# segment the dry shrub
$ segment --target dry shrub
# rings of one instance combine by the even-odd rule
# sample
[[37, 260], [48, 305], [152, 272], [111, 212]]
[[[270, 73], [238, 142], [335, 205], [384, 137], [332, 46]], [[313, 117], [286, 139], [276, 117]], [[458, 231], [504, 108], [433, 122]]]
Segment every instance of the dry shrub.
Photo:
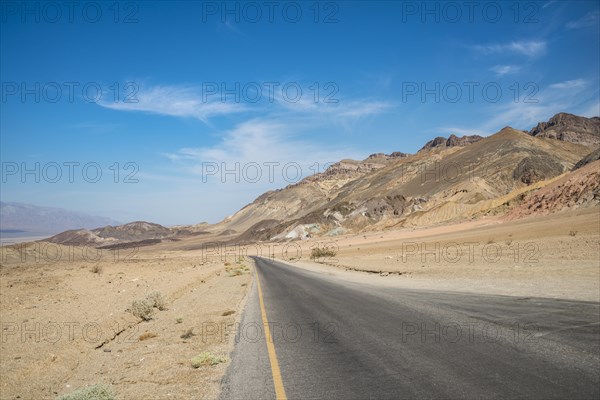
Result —
[[338, 253], [334, 250], [329, 248], [317, 248], [319, 247], [312, 249], [310, 258], [314, 260], [316, 260], [325, 257], [333, 257]]
[[133, 300], [131, 307], [127, 311], [132, 313], [135, 316], [142, 319], [142, 320], [147, 321], [152, 319], [153, 308], [157, 308], [158, 310], [163, 311], [167, 309], [165, 300], [159, 292], [155, 291], [150, 293], [142, 300]]
[[78, 389], [71, 393], [60, 396], [57, 400], [115, 400], [116, 398], [112, 388], [106, 385], [100, 384], [95, 384]]
[[191, 364], [193, 368], [198, 368], [202, 366], [213, 366], [226, 361], [224, 357], [217, 356], [209, 352], [203, 352], [191, 359]]
[[152, 319], [153, 306], [145, 300], [133, 300], [131, 307], [127, 310], [135, 316], [145, 321], [148, 321]]
[[150, 293], [146, 296], [146, 300], [154, 307], [155, 307], [161, 311], [163, 311], [167, 309], [165, 300], [160, 292], [155, 291]]

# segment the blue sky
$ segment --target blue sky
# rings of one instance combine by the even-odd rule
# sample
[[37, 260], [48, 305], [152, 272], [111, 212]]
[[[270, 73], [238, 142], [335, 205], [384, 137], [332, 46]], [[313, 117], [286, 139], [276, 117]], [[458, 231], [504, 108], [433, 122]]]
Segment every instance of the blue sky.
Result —
[[[147, 220], [167, 225], [220, 221], [267, 190], [280, 188], [343, 158], [361, 159], [375, 152], [415, 152], [430, 138], [453, 133], [489, 135], [508, 125], [525, 130], [561, 111], [590, 116], [599, 115], [599, 5], [598, 1], [480, 2], [473, 9], [461, 2], [275, 2], [271, 9], [268, 2], [80, 2], [72, 9], [63, 2], [2, 2], [0, 69], [2, 85], [0, 154], [3, 168], [1, 200], [65, 208], [124, 221]], [[22, 175], [24, 168], [40, 172]]]

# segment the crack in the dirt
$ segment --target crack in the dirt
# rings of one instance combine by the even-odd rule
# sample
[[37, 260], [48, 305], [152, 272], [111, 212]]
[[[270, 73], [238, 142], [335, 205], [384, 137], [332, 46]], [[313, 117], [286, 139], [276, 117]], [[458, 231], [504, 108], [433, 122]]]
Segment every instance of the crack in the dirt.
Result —
[[106, 339], [100, 344], [94, 348], [96, 350], [102, 348], [102, 347], [118, 338], [121, 334], [130, 328], [134, 326], [138, 325], [143, 321], [139, 321], [134, 324], [131, 324], [116, 332], [115, 333], [111, 338]]

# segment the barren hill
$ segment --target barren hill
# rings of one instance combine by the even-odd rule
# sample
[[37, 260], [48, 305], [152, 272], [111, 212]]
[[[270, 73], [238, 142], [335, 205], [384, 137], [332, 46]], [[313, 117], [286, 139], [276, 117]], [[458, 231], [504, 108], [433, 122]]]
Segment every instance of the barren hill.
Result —
[[322, 173], [312, 175], [295, 184], [290, 185], [283, 189], [267, 192], [260, 196], [252, 203], [246, 206], [235, 214], [218, 224], [215, 229], [223, 231], [228, 230], [233, 230], [237, 232], [243, 232], [263, 220], [287, 221], [299, 218], [328, 204], [346, 184], [383, 168], [401, 159], [406, 159], [406, 155], [402, 153], [392, 153], [391, 155], [375, 154], [362, 161], [348, 160], [343, 160], [334, 164]]
[[126, 243], [135, 243], [140, 245], [157, 243], [164, 239], [173, 238], [180, 236], [188, 236], [193, 234], [189, 230], [173, 229], [162, 226], [158, 224], [141, 221], [137, 221], [122, 225], [114, 226], [107, 226], [90, 230], [83, 229], [66, 231], [45, 240], [53, 243], [69, 245], [89, 245], [103, 247], [116, 245]]
[[[56, 243], [77, 243], [103, 247], [151, 244], [202, 235], [202, 241], [235, 242], [300, 239], [314, 236], [329, 236], [366, 231], [377, 231], [397, 227], [421, 227], [507, 213], [514, 209], [510, 218], [519, 218], [537, 213], [536, 203], [543, 201], [547, 210], [539, 213], [553, 212], [561, 209], [563, 203], [572, 208], [597, 206], [598, 180], [593, 168], [598, 169], [597, 152], [589, 150], [598, 134], [598, 118], [586, 118], [560, 113], [528, 132], [507, 127], [488, 137], [473, 136], [437, 138], [429, 142], [416, 154], [394, 152], [390, 154], [376, 153], [361, 161], [345, 159], [334, 164], [324, 172], [307, 177], [296, 184], [265, 193], [233, 215], [214, 225], [202, 224], [169, 228], [146, 222], [138, 222], [89, 230], [68, 231], [49, 239]], [[181, 243], [183, 247], [192, 246], [193, 241]], [[557, 179], [561, 186], [555, 186]]]
[[[504, 212], [513, 199], [542, 187], [553, 179], [566, 173], [588, 154], [597, 130], [597, 120], [565, 114], [559, 114], [546, 123], [541, 123], [530, 133], [508, 127], [486, 138], [475, 136], [437, 138], [429, 142], [417, 154], [398, 157], [375, 154], [363, 161], [343, 160], [321, 174], [311, 176], [298, 183], [279, 190], [266, 193], [234, 215], [214, 226], [219, 230], [233, 229], [241, 234], [237, 240], [285, 240], [320, 235], [332, 235], [405, 226], [423, 226], [473, 218], [491, 213]], [[563, 133], [554, 138], [549, 131]]]

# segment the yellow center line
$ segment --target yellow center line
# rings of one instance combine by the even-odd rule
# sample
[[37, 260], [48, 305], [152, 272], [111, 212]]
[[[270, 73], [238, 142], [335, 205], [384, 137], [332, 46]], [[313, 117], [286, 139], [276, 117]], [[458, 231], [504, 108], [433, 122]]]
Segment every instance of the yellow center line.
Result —
[[255, 273], [257, 284], [258, 292], [263, 324], [265, 329], [265, 335], [268, 352], [276, 396], [276, 399], [281, 400], [285, 400], [287, 399], [276, 354], [272, 336], [269, 327], [267, 316], [265, 309], [260, 281], [258, 276], [258, 272], [255, 266]]

